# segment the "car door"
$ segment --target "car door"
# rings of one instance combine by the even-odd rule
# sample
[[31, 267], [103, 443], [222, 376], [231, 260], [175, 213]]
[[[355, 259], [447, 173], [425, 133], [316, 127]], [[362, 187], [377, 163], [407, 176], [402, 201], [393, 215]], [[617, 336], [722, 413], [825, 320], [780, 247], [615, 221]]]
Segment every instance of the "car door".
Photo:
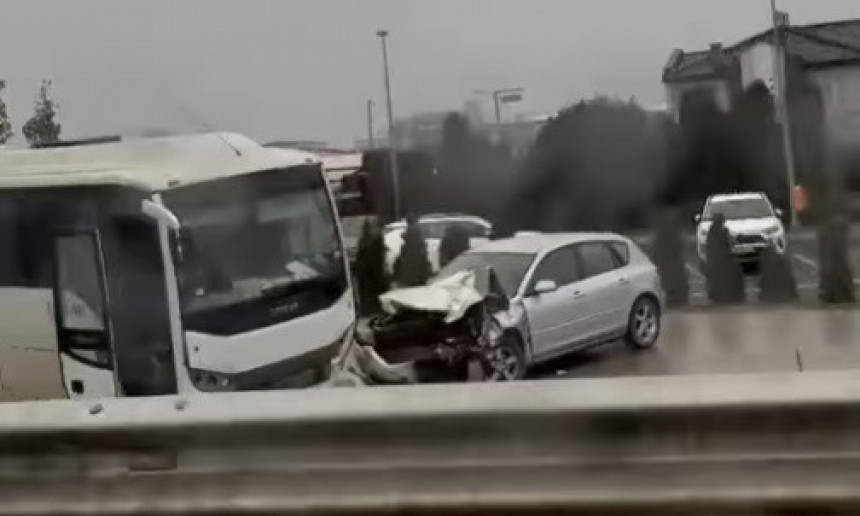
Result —
[[619, 239], [607, 242], [614, 261], [618, 292], [617, 302], [612, 303], [611, 325], [617, 329], [623, 329], [627, 327], [631, 308], [638, 294], [635, 288], [637, 270], [629, 265], [631, 253], [630, 244]]
[[[619, 326], [619, 310], [623, 307], [627, 307], [627, 299], [629, 295], [629, 280], [618, 266], [619, 262], [608, 242], [595, 241], [578, 244], [576, 249], [582, 269], [582, 278], [576, 285], [583, 299], [581, 310], [585, 319], [581, 323], [582, 333], [590, 340], [615, 331]], [[571, 335], [572, 340], [579, 335]]]
[[[536, 266], [529, 280], [525, 291], [524, 304], [528, 318], [533, 352], [536, 358], [552, 354], [566, 343], [569, 335], [577, 333], [579, 320], [575, 304], [579, 302], [578, 291], [575, 286], [579, 275], [576, 252], [571, 245], [554, 251], [544, 256]], [[541, 281], [553, 281], [557, 287], [555, 291], [538, 294], [534, 292], [535, 286]]]

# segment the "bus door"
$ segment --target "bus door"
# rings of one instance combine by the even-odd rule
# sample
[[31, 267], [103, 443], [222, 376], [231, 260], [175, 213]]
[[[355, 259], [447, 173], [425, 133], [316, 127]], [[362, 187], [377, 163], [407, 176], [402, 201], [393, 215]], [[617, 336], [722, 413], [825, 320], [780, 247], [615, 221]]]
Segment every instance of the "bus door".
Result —
[[110, 301], [110, 317], [119, 383], [123, 396], [147, 396], [173, 394], [178, 392], [165, 278], [165, 271], [158, 227], [152, 220], [137, 214], [115, 214], [102, 222], [103, 247], [107, 284], [107, 296]]
[[109, 314], [109, 300], [107, 295], [105, 270], [99, 233], [95, 228], [61, 229], [54, 233], [54, 270], [53, 293], [55, 318], [59, 353], [64, 385], [68, 396], [73, 399], [88, 399], [118, 396], [120, 392], [115, 365], [113, 335]]

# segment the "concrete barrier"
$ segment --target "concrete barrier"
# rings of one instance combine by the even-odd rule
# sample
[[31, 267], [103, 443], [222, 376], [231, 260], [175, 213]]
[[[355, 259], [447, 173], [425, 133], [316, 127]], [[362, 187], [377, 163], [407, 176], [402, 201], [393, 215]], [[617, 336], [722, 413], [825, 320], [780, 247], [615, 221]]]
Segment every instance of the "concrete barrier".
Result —
[[63, 401], [0, 405], [0, 514], [217, 514], [441, 513], [485, 510], [530, 514], [567, 512], [632, 514], [669, 513], [700, 514], [856, 510], [860, 503], [860, 376], [854, 372], [622, 379], [317, 390], [81, 402]]

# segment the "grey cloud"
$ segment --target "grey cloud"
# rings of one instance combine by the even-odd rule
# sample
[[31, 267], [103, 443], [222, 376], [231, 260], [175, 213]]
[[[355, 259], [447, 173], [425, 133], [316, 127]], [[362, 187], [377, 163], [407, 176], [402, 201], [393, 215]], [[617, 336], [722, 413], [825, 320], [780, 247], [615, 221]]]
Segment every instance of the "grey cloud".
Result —
[[[323, 139], [347, 145], [364, 131], [364, 100], [382, 96], [381, 67], [376, 28], [389, 28], [396, 109], [399, 113], [460, 107], [473, 89], [511, 85], [527, 87], [526, 101], [516, 109], [546, 113], [596, 91], [635, 97], [652, 104], [663, 102], [658, 73], [672, 47], [700, 48], [715, 40], [735, 41], [768, 24], [767, 0], [76, 0], [5, 0], [0, 21], [0, 74], [9, 86], [4, 94], [17, 128], [27, 118], [41, 77], [52, 77], [62, 122], [69, 136], [139, 132], [147, 129], [196, 130], [200, 128], [187, 113], [194, 110], [216, 127], [240, 131], [261, 139]], [[793, 23], [802, 23], [860, 16], [860, 3], [855, 0], [781, 0], [781, 8], [791, 11]]]

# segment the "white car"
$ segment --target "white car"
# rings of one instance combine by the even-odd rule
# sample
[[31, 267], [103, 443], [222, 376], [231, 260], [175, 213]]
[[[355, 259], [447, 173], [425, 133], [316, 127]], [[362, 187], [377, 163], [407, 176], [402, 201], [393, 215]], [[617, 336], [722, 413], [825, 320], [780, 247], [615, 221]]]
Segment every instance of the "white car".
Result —
[[[492, 231], [492, 224], [484, 219], [475, 216], [451, 214], [434, 214], [420, 217], [418, 223], [426, 240], [428, 259], [434, 273], [440, 269], [439, 247], [442, 239], [449, 228], [453, 226], [461, 226], [470, 237], [470, 248], [488, 242]], [[407, 226], [406, 221], [398, 221], [385, 226], [384, 237], [386, 248], [386, 265], [389, 272], [393, 272], [393, 267], [403, 244], [403, 235]]]
[[702, 213], [695, 218], [697, 223], [696, 236], [697, 252], [702, 263], [706, 263], [706, 243], [708, 234], [715, 216], [720, 213], [725, 216], [727, 229], [731, 238], [732, 254], [742, 262], [754, 262], [758, 260], [763, 249], [770, 245], [774, 247], [778, 253], [783, 254], [786, 248], [786, 235], [784, 226], [780, 218], [782, 214], [780, 210], [774, 208], [764, 193], [736, 193], [711, 196], [706, 202]]
[[522, 378], [530, 365], [621, 338], [636, 348], [649, 348], [657, 342], [661, 327], [661, 315], [665, 299], [657, 269], [635, 243], [619, 235], [571, 233], [566, 234], [532, 234], [491, 242], [461, 255], [440, 271], [437, 281], [466, 270], [491, 266], [510, 300], [509, 308], [496, 314], [500, 335], [494, 352], [502, 354], [495, 362], [507, 365], [498, 373], [503, 381]]

